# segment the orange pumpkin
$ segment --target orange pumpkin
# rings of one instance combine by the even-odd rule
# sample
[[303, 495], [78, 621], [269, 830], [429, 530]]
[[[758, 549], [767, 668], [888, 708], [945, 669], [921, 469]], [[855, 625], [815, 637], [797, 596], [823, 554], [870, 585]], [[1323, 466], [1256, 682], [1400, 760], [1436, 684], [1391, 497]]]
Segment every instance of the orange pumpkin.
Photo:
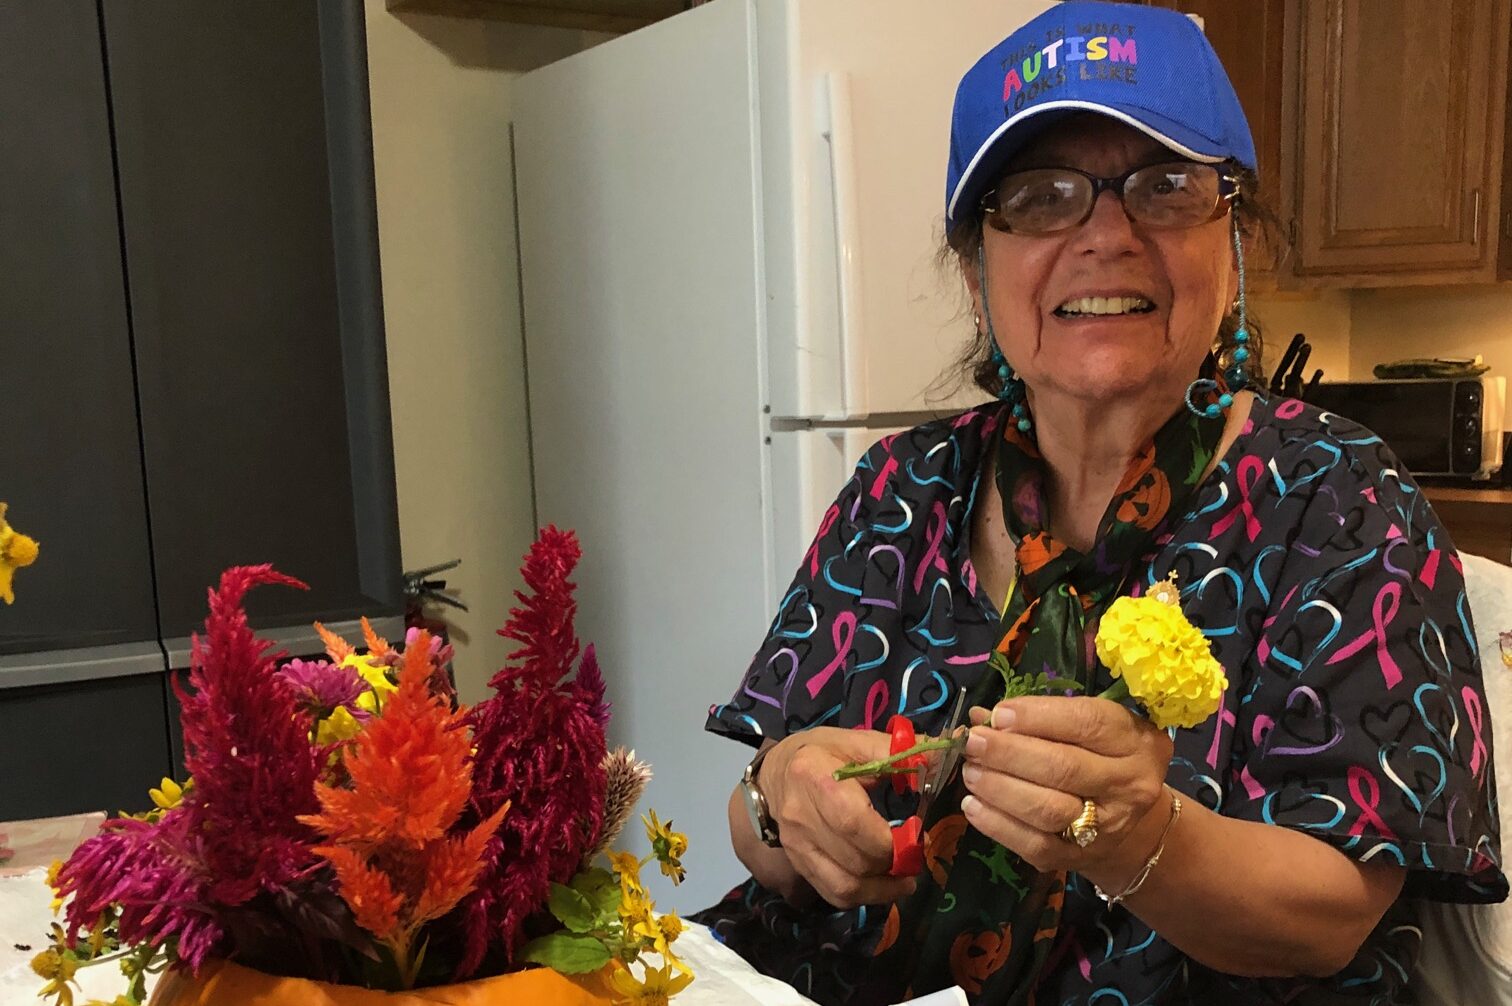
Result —
[[929, 831], [925, 841], [925, 862], [937, 885], [944, 888], [949, 869], [955, 857], [958, 843], [967, 828], [965, 815], [958, 813], [941, 819]]
[[987, 931], [975, 934], [969, 932], [960, 934], [953, 943], [950, 956], [952, 978], [970, 995], [977, 995], [981, 993], [984, 982], [1007, 962], [1012, 946], [1011, 927], [1005, 927], [1000, 931]]
[[528, 1003], [544, 1006], [606, 1006], [612, 1000], [595, 975], [569, 977], [544, 967], [463, 983], [394, 993], [268, 975], [227, 961], [208, 962], [197, 978], [186, 971], [165, 973], [154, 990], [148, 1006], [501, 1006], [505, 1004]]
[[1171, 490], [1168, 478], [1159, 468], [1150, 467], [1133, 487], [1132, 493], [1121, 502], [1117, 516], [1118, 520], [1131, 523], [1142, 530], [1148, 530], [1154, 527], [1166, 516], [1171, 504]]
[[873, 953], [874, 956], [880, 956], [888, 950], [896, 941], [899, 934], [901, 922], [899, 910], [895, 903], [890, 908], [881, 938]]
[[1066, 549], [1065, 544], [1054, 539], [1045, 532], [1037, 531], [1025, 535], [1017, 547], [1016, 558], [1026, 574], [1032, 573], [1061, 555]]

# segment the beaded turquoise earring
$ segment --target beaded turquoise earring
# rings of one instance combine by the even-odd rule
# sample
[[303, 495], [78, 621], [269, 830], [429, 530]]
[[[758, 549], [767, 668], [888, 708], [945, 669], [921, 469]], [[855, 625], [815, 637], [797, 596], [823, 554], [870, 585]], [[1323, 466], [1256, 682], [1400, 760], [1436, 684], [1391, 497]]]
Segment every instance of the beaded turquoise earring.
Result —
[[[1238, 273], [1238, 290], [1237, 305], [1238, 325], [1234, 335], [1234, 347], [1220, 347], [1220, 367], [1224, 356], [1229, 361], [1222, 371], [1228, 390], [1223, 390], [1217, 381], [1206, 378], [1198, 378], [1189, 385], [1186, 394], [1186, 403], [1188, 410], [1199, 417], [1217, 419], [1233, 404], [1233, 391], [1243, 390], [1249, 383], [1248, 362], [1251, 357], [1247, 312], [1245, 267], [1242, 242], [1237, 213], [1231, 210], [1231, 233]], [[1198, 405], [1196, 399], [1200, 396], [1217, 395], [1214, 399], [1203, 405]]]
[[1003, 381], [997, 395], [1000, 400], [1011, 404], [1011, 411], [1020, 432], [1028, 433], [1032, 426], [1028, 413], [1026, 388], [1022, 379], [1018, 378], [1002, 353], [993, 329], [988, 302], [985, 260], [985, 248], [978, 248], [978, 269], [979, 287], [982, 304], [982, 314], [977, 319], [979, 327], [985, 324], [985, 333], [991, 346], [991, 362], [996, 366], [998, 377]]

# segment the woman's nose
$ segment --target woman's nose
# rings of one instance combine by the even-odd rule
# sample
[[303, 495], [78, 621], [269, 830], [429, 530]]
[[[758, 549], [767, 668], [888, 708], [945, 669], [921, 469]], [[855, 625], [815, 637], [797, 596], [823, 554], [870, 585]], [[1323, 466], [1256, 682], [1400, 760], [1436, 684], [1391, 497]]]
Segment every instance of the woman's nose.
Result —
[[1140, 241], [1119, 195], [1112, 191], [1102, 191], [1097, 197], [1091, 214], [1078, 231], [1076, 238], [1079, 250], [1117, 253], [1136, 250]]

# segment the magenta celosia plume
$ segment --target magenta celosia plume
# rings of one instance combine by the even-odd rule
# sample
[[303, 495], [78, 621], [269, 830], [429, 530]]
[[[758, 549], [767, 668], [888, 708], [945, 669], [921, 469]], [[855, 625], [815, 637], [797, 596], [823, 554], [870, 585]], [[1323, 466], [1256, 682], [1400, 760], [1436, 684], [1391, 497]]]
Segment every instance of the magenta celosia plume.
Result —
[[547, 526], [531, 548], [522, 571], [527, 588], [500, 634], [521, 644], [490, 682], [495, 693], [471, 711], [476, 756], [472, 805], [475, 820], [487, 818], [508, 802], [511, 808], [489, 848], [487, 866], [476, 890], [462, 904], [465, 953], [456, 975], [463, 978], [475, 972], [495, 942], [512, 957], [522, 939], [521, 922], [545, 902], [552, 882], [567, 883], [596, 837], [603, 812], [606, 707], [603, 680], [590, 647], [577, 667], [580, 645], [575, 633], [575, 585], [568, 579], [581, 554], [575, 535]]
[[294, 685], [276, 672], [270, 644], [254, 637], [241, 604], [251, 586], [273, 583], [305, 589], [305, 584], [261, 565], [228, 569], [211, 595], [204, 636], [193, 638], [189, 691], [174, 683], [180, 701], [186, 768], [195, 781], [181, 806], [165, 814], [157, 824], [131, 820], [115, 820], [79, 847], [59, 874], [60, 888], [74, 897], [66, 911], [71, 933], [91, 924], [111, 902], [122, 906], [120, 933], [124, 943], [155, 942], [177, 936], [180, 957], [196, 969], [221, 943], [220, 910], [244, 904], [260, 891], [279, 893], [319, 863], [311, 849], [311, 830], [296, 818], [319, 810], [314, 788], [320, 764], [309, 740], [310, 718], [298, 709]]

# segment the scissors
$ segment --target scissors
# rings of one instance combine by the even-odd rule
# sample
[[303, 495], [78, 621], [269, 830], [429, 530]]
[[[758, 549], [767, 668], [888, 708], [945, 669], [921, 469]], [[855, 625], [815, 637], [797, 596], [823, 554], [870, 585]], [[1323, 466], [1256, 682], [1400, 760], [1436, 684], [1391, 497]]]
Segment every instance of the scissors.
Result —
[[[920, 772], [894, 775], [892, 779], [897, 789], [918, 788], [920, 797], [916, 812], [892, 830], [893, 856], [889, 873], [893, 876], [915, 876], [922, 870], [924, 865], [923, 832], [924, 821], [933, 803], [950, 784], [962, 757], [964, 745], [959, 743], [947, 748], [918, 755]], [[889, 722], [889, 730], [892, 735], [890, 751], [895, 754], [912, 747], [915, 742], [912, 725], [905, 717], [895, 716]], [[966, 692], [963, 687], [958, 692], [942, 737], [960, 738], [966, 729], [962, 717], [965, 706]]]

